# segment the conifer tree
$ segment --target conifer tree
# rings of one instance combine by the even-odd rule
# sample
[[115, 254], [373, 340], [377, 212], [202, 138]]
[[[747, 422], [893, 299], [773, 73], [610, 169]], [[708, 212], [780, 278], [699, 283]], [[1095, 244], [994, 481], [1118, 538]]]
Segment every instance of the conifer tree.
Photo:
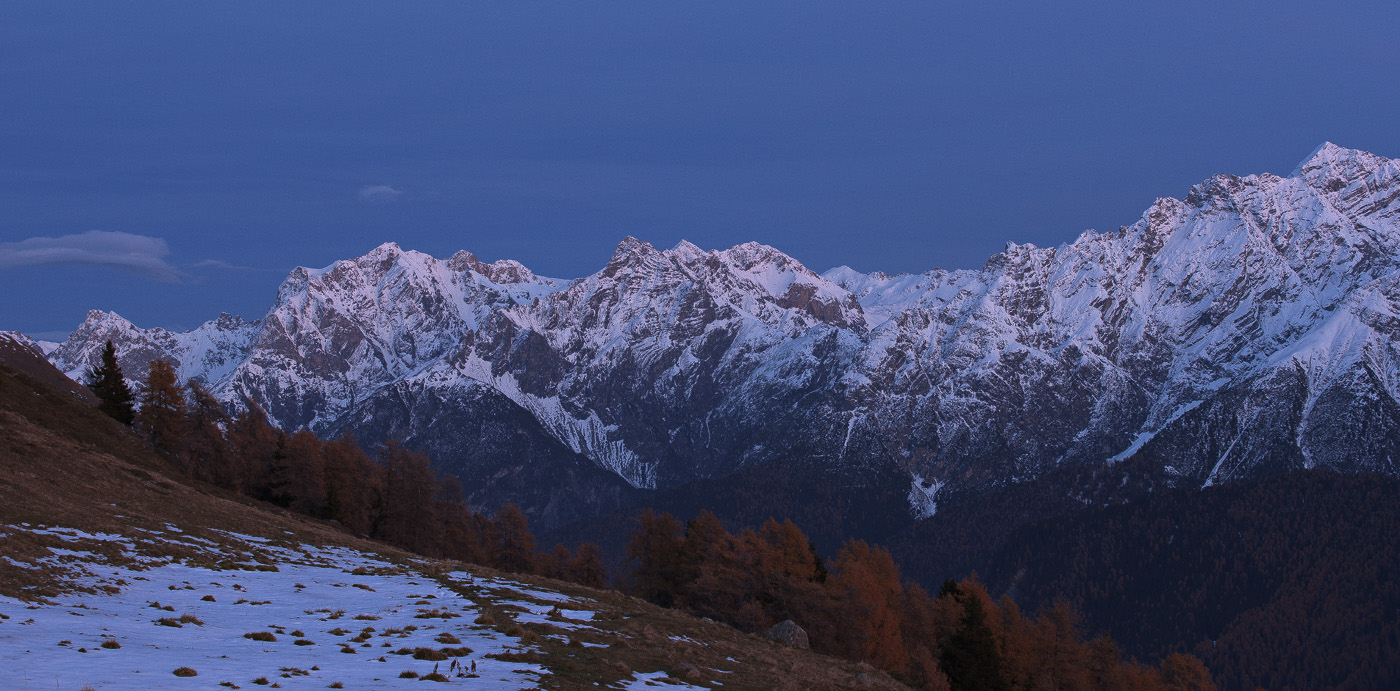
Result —
[[498, 528], [500, 540], [497, 558], [497, 567], [521, 573], [528, 573], [533, 570], [534, 554], [536, 546], [535, 540], [528, 527], [528, 521], [521, 510], [514, 503], [505, 503], [498, 512], [495, 521]]
[[607, 571], [603, 563], [601, 549], [595, 542], [584, 542], [576, 551], [572, 562], [569, 566], [569, 576], [573, 581], [585, 585], [598, 588], [606, 587]]
[[186, 383], [189, 392], [188, 449], [191, 460], [192, 475], [198, 479], [214, 483], [226, 488], [235, 489], [239, 488], [242, 472], [238, 467], [224, 435], [224, 429], [230, 424], [230, 418], [218, 401], [205, 387], [194, 379]]
[[339, 521], [355, 534], [369, 534], [375, 517], [373, 515], [375, 504], [382, 492], [382, 477], [378, 469], [365, 453], [353, 436], [346, 436], [325, 446], [322, 452], [324, 458], [327, 504], [323, 511], [327, 517]]
[[270, 424], [264, 411], [255, 404], [251, 404], [230, 423], [227, 438], [231, 450], [238, 460], [238, 466], [242, 473], [237, 489], [246, 495], [265, 500], [269, 492], [272, 465], [280, 432]]
[[436, 556], [441, 549], [437, 501], [433, 501], [436, 488], [436, 476], [426, 456], [410, 451], [391, 440], [384, 449], [379, 460], [383, 479], [380, 514], [371, 536], [426, 555]]
[[638, 565], [633, 573], [634, 581], [631, 588], [635, 594], [663, 607], [670, 607], [676, 600], [682, 582], [682, 524], [669, 513], [658, 514], [648, 507], [639, 517], [626, 549], [627, 555]]
[[150, 362], [147, 379], [140, 398], [141, 406], [135, 417], [135, 426], [155, 447], [169, 455], [178, 457], [186, 440], [186, 406], [182, 388], [179, 384], [173, 364], [163, 359], [155, 359]]
[[538, 554], [536, 558], [536, 572], [540, 575], [558, 579], [568, 578], [568, 567], [573, 559], [573, 554], [562, 542], [558, 542], [549, 552]]
[[129, 427], [133, 424], [134, 414], [133, 401], [134, 397], [117, 362], [116, 351], [112, 341], [108, 339], [102, 352], [100, 363], [90, 368], [87, 385], [100, 401], [99, 410]]
[[987, 621], [985, 608], [979, 594], [950, 581], [946, 581], [941, 592], [941, 597], [952, 597], [964, 607], [964, 613], [959, 628], [943, 648], [940, 663], [953, 691], [1008, 691], [1009, 686], [1002, 675], [1002, 660], [995, 636]]
[[[866, 660], [884, 669], [902, 671], [908, 662], [900, 624], [901, 606], [904, 592], [900, 582], [899, 571], [888, 551], [879, 547], [872, 548], [865, 541], [852, 539], [843, 546], [832, 565], [832, 575], [828, 582], [837, 592], [842, 603], [847, 627], [845, 638], [847, 655], [853, 659]], [[806, 556], [805, 540], [798, 542], [794, 537], [790, 550]], [[811, 579], [810, 567], [803, 580]]]

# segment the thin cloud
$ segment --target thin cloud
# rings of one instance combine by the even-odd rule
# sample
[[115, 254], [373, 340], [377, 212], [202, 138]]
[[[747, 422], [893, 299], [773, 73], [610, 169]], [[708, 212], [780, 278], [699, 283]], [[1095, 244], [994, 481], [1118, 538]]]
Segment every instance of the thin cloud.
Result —
[[232, 264], [221, 260], [211, 259], [205, 259], [189, 266], [192, 268], [208, 268], [225, 270], [244, 271], [257, 271], [256, 267], [251, 267]]
[[366, 201], [382, 202], [395, 201], [405, 193], [401, 190], [389, 185], [372, 185], [362, 187], [358, 193], [360, 199]]
[[165, 257], [170, 253], [165, 239], [122, 232], [93, 230], [84, 233], [57, 237], [34, 237], [16, 242], [0, 243], [0, 269], [34, 266], [73, 265], [103, 266], [126, 271], [154, 280], [172, 283], [182, 283], [183, 274], [167, 263]]

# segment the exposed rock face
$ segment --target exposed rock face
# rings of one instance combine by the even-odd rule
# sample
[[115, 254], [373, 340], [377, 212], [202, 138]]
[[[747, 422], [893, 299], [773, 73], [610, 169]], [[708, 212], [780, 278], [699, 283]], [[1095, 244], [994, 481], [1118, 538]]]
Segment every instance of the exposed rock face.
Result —
[[[466, 251], [442, 261], [389, 244], [321, 270], [293, 270], [268, 313], [255, 323], [227, 316], [184, 334], [135, 327], [115, 315], [95, 312], [49, 357], [65, 371], [80, 373], [92, 363], [103, 341], [113, 338], [131, 375], [156, 355], [177, 360], [182, 376], [203, 378], [231, 406], [261, 405], [279, 425], [328, 433], [354, 431], [367, 441], [402, 436], [493, 498], [494, 473], [534, 472], [546, 484], [559, 468], [596, 469], [635, 488], [658, 488], [760, 465], [836, 475], [857, 491], [872, 476], [897, 472], [908, 478], [909, 509], [916, 518], [935, 512], [939, 496], [1032, 479], [1056, 465], [1113, 462], [1138, 453], [1159, 459], [1181, 483], [1207, 485], [1304, 466], [1400, 473], [1400, 162], [1326, 144], [1287, 177], [1220, 175], [1196, 186], [1182, 199], [1158, 199], [1134, 225], [1107, 232], [1089, 231], [1057, 249], [1012, 245], [976, 270], [892, 276], [840, 268], [818, 275], [777, 250], [754, 242], [715, 252], [684, 242], [666, 251], [627, 237], [599, 273], [571, 281], [542, 278], [515, 262], [484, 263]], [[524, 446], [512, 446], [500, 425], [477, 422], [519, 417]], [[618, 497], [626, 488], [589, 484], [582, 495]], [[487, 460], [480, 447], [515, 460]]]
[[791, 620], [786, 620], [768, 629], [762, 634], [763, 638], [796, 648], [809, 649], [809, 643], [808, 636], [805, 630]]

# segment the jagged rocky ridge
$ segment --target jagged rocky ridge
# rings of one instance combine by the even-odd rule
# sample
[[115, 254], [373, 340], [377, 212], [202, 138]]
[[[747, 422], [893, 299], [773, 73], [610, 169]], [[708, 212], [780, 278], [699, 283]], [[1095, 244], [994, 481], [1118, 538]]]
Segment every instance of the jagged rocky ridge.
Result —
[[892, 276], [840, 267], [819, 275], [776, 249], [755, 243], [709, 252], [685, 241], [666, 251], [628, 237], [600, 272], [571, 281], [538, 277], [514, 261], [486, 264], [464, 251], [444, 261], [391, 244], [320, 270], [297, 269], [285, 280], [269, 313], [252, 323], [226, 314], [186, 334], [138, 328], [114, 314], [95, 312], [48, 356], [63, 370], [80, 377], [108, 337], [117, 343], [126, 371], [138, 373], [152, 356], [175, 360], [183, 376], [203, 379], [232, 407], [260, 404], [278, 425], [332, 434], [350, 431], [369, 441], [395, 437], [430, 452], [487, 503], [533, 492], [535, 516], [554, 524], [625, 500], [632, 488], [661, 488], [759, 466], [831, 478], [857, 490], [898, 477], [916, 518], [934, 512], [940, 495], [1029, 480], [1061, 464], [1112, 463], [1137, 453], [1153, 459], [1184, 484], [1203, 486], [1307, 466], [1400, 473], [1400, 351], [1400, 162], [1325, 143], [1288, 177], [1220, 175], [1192, 188], [1184, 199], [1158, 198], [1137, 223], [1109, 232], [1090, 231], [1056, 249], [1011, 244], [981, 269]]

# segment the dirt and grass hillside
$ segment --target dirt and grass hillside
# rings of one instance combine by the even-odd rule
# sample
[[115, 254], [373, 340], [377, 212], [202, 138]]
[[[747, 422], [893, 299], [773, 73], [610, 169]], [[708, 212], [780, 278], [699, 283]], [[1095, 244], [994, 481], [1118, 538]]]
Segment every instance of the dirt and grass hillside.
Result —
[[868, 665], [838, 660], [781, 645], [609, 591], [417, 556], [349, 534], [333, 523], [306, 518], [185, 478], [128, 429], [34, 375], [0, 361], [0, 687], [9, 688], [414, 688], [423, 680], [481, 688], [640, 688], [671, 685], [696, 688], [765, 689], [906, 688]]

